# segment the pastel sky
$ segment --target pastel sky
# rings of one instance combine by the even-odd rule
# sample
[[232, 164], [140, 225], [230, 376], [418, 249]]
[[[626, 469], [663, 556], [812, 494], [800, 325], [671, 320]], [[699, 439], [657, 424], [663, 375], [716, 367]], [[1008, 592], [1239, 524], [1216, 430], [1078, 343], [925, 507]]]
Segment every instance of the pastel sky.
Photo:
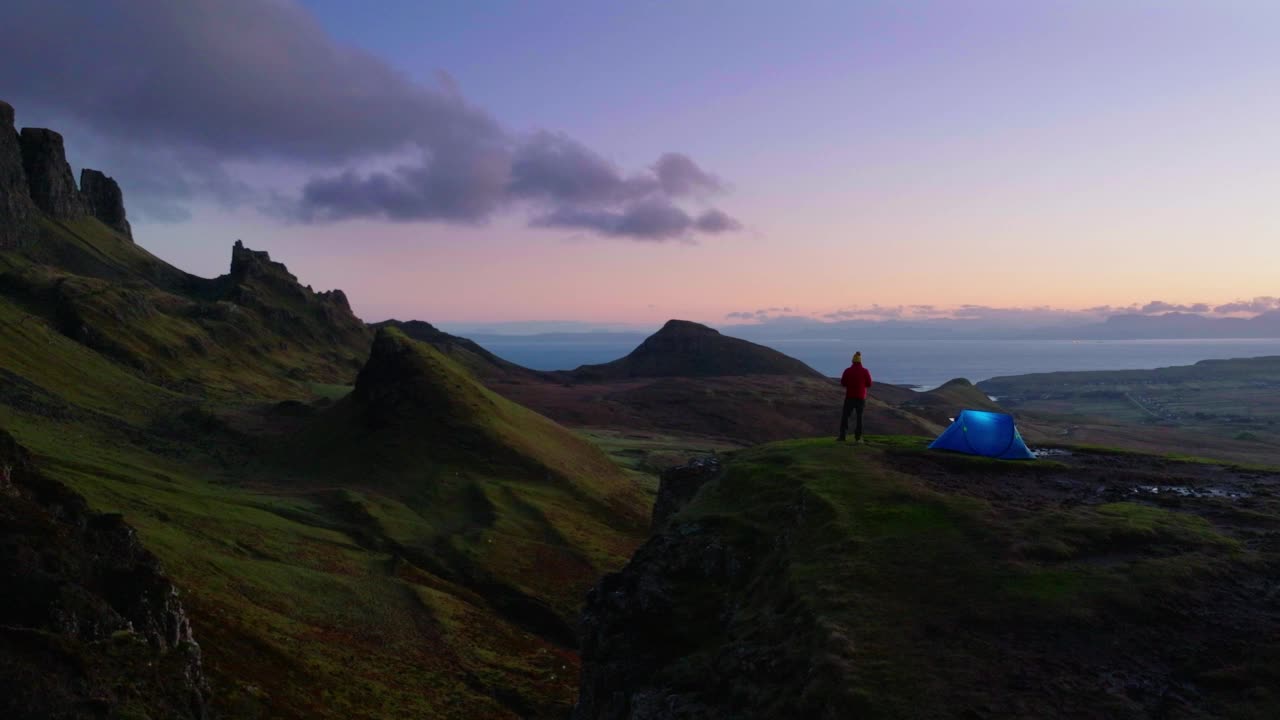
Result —
[[25, 32], [0, 46], [0, 98], [16, 105], [19, 125], [51, 126], [65, 133], [72, 164], [99, 167], [121, 180], [138, 242], [184, 269], [207, 276], [225, 272], [233, 240], [266, 250], [317, 289], [341, 287], [368, 321], [392, 316], [450, 323], [562, 320], [649, 324], [674, 316], [716, 323], [759, 309], [819, 318], [873, 307], [978, 305], [1002, 308], [1218, 304], [1280, 294], [1280, 131], [1280, 4], [1269, 0], [1016, 0], [841, 2], [378, 2], [376, 8], [343, 0], [108, 0], [20, 0], [5, 15]]

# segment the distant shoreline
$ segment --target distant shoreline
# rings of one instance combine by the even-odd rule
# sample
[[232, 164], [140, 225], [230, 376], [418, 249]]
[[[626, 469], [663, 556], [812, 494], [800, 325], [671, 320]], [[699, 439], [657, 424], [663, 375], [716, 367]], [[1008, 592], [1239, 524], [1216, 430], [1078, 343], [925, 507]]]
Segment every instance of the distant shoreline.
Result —
[[[786, 341], [751, 339], [800, 360], [828, 376], [837, 377], [847, 364], [852, 350], [861, 350], [876, 381], [920, 390], [933, 388], [959, 377], [976, 383], [995, 377], [1066, 371], [1141, 370], [1193, 364], [1202, 360], [1280, 355], [1280, 339], [1201, 339], [1072, 341], [1057, 340], [873, 340], [840, 341], [790, 339]], [[640, 334], [562, 333], [551, 336], [477, 336], [473, 339], [504, 359], [540, 371], [563, 370], [615, 360], [631, 352], [646, 337]]]

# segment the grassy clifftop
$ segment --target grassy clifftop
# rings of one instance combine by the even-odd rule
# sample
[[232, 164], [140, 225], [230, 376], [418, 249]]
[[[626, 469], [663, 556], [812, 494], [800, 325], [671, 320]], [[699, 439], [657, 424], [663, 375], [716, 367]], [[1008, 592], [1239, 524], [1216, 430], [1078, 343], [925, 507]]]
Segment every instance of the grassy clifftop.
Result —
[[921, 440], [881, 438], [877, 446], [845, 448], [828, 441], [790, 441], [741, 452], [622, 572], [601, 582], [588, 605], [580, 718], [623, 717], [661, 698], [668, 706], [703, 717], [978, 717], [1274, 717], [1278, 707], [1280, 609], [1274, 603], [1280, 559], [1280, 510], [1274, 497], [1280, 477], [1137, 456], [1080, 455], [1061, 462], [1001, 463], [926, 452]]

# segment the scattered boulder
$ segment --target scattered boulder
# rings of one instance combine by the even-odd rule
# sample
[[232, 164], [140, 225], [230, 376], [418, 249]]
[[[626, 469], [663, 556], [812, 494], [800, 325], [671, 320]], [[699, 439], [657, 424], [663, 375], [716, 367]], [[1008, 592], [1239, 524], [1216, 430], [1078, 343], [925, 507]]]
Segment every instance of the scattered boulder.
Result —
[[23, 128], [20, 134], [20, 142], [23, 164], [31, 199], [38, 208], [52, 219], [73, 219], [85, 216], [87, 212], [70, 167], [66, 159], [62, 134], [52, 130], [40, 128]]
[[23, 155], [15, 125], [14, 107], [0, 100], [0, 250], [19, 247], [33, 234], [36, 214], [36, 208], [31, 199], [23, 163]]
[[85, 168], [81, 171], [80, 181], [81, 195], [87, 212], [108, 226], [132, 240], [131, 227], [127, 220], [121, 189], [114, 179], [97, 170]]

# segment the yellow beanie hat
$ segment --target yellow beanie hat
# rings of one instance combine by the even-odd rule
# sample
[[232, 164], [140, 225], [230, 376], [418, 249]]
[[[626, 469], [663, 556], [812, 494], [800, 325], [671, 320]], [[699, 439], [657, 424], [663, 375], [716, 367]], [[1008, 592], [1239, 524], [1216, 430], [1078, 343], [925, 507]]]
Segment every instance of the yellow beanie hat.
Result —
[[852, 361], [855, 363], [862, 363], [862, 355], [860, 350], [853, 355]]

